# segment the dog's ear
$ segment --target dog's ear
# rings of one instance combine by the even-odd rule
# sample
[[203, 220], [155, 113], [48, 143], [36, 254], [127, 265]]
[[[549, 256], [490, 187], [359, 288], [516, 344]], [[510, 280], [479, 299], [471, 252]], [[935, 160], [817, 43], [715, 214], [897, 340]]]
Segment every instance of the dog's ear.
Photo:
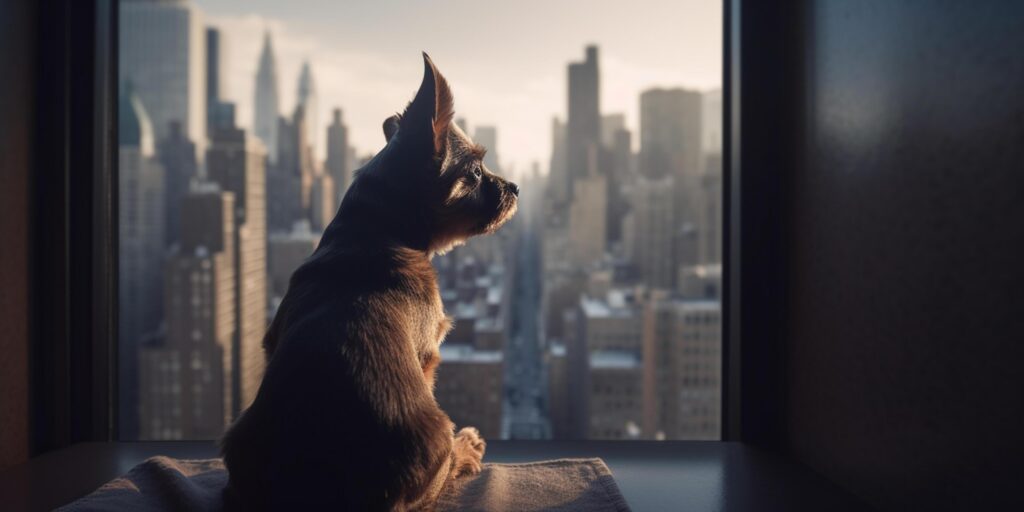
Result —
[[[454, 116], [452, 93], [446, 81], [427, 54], [423, 52], [424, 66], [424, 76], [418, 92], [401, 117], [399, 123], [405, 141], [407, 137], [421, 143], [430, 143], [435, 156], [443, 154], [446, 148], [448, 130]], [[384, 128], [387, 135], [387, 121]]]
[[383, 130], [386, 142], [390, 142], [390, 141], [397, 131], [398, 131], [401, 117], [396, 114], [386, 119], [383, 124]]

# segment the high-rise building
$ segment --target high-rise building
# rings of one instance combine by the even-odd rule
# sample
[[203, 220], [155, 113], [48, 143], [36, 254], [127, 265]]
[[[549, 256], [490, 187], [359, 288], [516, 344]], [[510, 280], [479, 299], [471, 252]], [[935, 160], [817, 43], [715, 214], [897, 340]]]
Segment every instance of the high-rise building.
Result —
[[320, 133], [318, 121], [318, 97], [316, 89], [315, 82], [309, 62], [305, 61], [302, 66], [297, 86], [297, 107], [302, 107], [304, 114], [303, 121], [305, 125], [305, 132], [307, 136], [307, 140], [313, 154], [316, 154], [316, 137], [313, 135]]
[[714, 440], [720, 437], [721, 353], [720, 306], [718, 300], [683, 300], [658, 297], [647, 302], [644, 311], [643, 339], [644, 351], [644, 415], [647, 435], [656, 439], [695, 439]]
[[582, 296], [575, 311], [568, 316], [566, 348], [567, 352], [568, 415], [570, 438], [622, 438], [633, 437], [633, 431], [629, 424], [641, 425], [642, 392], [641, 381], [641, 322], [635, 290], [612, 289], [603, 297]]
[[[585, 61], [568, 64], [568, 112], [567, 135], [567, 162], [570, 180], [590, 175], [595, 172], [592, 154], [601, 147], [601, 118], [599, 104], [599, 83], [598, 48], [592, 45], [585, 48]], [[574, 192], [574, 188], [570, 187], [570, 192]]]
[[488, 126], [478, 125], [475, 129], [473, 139], [477, 144], [482, 145], [488, 149], [484, 159], [484, 163], [487, 168], [493, 172], [501, 173], [500, 162], [498, 157], [497, 136], [497, 128], [493, 126]]
[[567, 149], [567, 125], [555, 116], [552, 120], [552, 153], [549, 170], [548, 189], [551, 200], [558, 204], [568, 201], [570, 194], [571, 179], [568, 172]]
[[495, 439], [501, 437], [501, 424], [503, 408], [504, 368], [504, 356], [501, 350], [482, 350], [472, 346], [454, 343], [445, 343], [440, 348], [442, 363], [437, 371], [437, 379], [434, 393], [440, 407], [446, 412], [457, 427], [470, 426], [476, 427], [484, 438]]
[[701, 179], [701, 190], [700, 199], [697, 203], [700, 209], [696, 218], [698, 240], [697, 247], [697, 261], [701, 264], [710, 264], [721, 263], [722, 259], [723, 196], [722, 179], [722, 153], [708, 153], [705, 158], [705, 172]]
[[704, 98], [701, 93], [680, 88], [668, 89], [655, 88], [642, 92], [640, 100], [640, 173], [650, 178], [659, 178], [665, 175], [671, 175], [673, 179], [674, 213], [674, 260], [677, 265], [691, 265], [697, 263], [697, 221], [701, 191], [700, 179], [703, 172], [701, 118]]
[[182, 130], [181, 123], [173, 120], [166, 138], [159, 141], [157, 149], [157, 156], [163, 166], [165, 175], [164, 197], [165, 239], [165, 247], [169, 248], [180, 240], [180, 211], [182, 203], [188, 192], [191, 181], [198, 177], [198, 161], [195, 143], [188, 138]]
[[604, 255], [607, 239], [608, 182], [606, 176], [595, 173], [573, 178], [573, 192], [569, 212], [569, 256], [571, 264], [579, 268], [584, 268]]
[[225, 67], [227, 60], [227, 43], [221, 31], [214, 27], [206, 27], [206, 58], [207, 132], [211, 138], [217, 129], [234, 127], [235, 109], [235, 104], [225, 101], [225, 92], [227, 88], [227, 73]]
[[339, 205], [350, 183], [350, 172], [348, 152], [349, 146], [348, 128], [342, 121], [342, 112], [340, 108], [335, 108], [331, 125], [327, 129], [325, 172], [333, 178]]
[[267, 199], [268, 205], [268, 228], [274, 231], [289, 231], [295, 222], [305, 219], [312, 221], [310, 211], [314, 173], [313, 158], [308, 142], [308, 136], [304, 119], [305, 111], [300, 105], [295, 110], [290, 121], [280, 117], [277, 131], [278, 141], [277, 161], [271, 167], [268, 177]]
[[320, 241], [320, 234], [312, 232], [309, 221], [296, 222], [291, 231], [271, 234], [268, 241], [270, 294], [273, 302], [280, 301], [287, 291], [292, 273], [314, 252]]
[[172, 121], [180, 122], [185, 135], [199, 146], [201, 155], [206, 139], [207, 112], [206, 107], [205, 46], [202, 13], [190, 0], [127, 0], [120, 3], [119, 39], [119, 83], [132, 82], [140, 99], [145, 106], [152, 124], [155, 141], [166, 139]]
[[[163, 316], [163, 292], [161, 272], [164, 250], [164, 170], [154, 156], [152, 125], [142, 104], [130, 82], [124, 86], [120, 96], [118, 129], [119, 143], [118, 159], [119, 179], [119, 303], [119, 357], [124, 361], [136, 361], [142, 340], [157, 328]], [[122, 412], [121, 429], [126, 437], [134, 437], [137, 431], [139, 369], [133, 364], [121, 365], [121, 381], [120, 408]]]
[[233, 232], [235, 291], [235, 330], [229, 355], [232, 363], [232, 414], [236, 415], [248, 406], [255, 397], [264, 369], [262, 342], [267, 323], [267, 272], [266, 179], [266, 153], [261, 142], [239, 128], [223, 128], [214, 134], [207, 158], [207, 173], [210, 181], [218, 184], [221, 190], [232, 193], [234, 197], [235, 228]]
[[332, 175], [321, 173], [314, 176], [311, 189], [310, 206], [310, 219], [313, 229], [320, 232], [324, 231], [333, 219], [337, 209], [337, 195]]
[[625, 127], [625, 114], [610, 114], [602, 116], [601, 120], [602, 158], [606, 160], [602, 163], [608, 178], [607, 238], [609, 242], [620, 242], [622, 237], [622, 222], [629, 209], [629, 199], [627, 193], [632, 182], [631, 169], [632, 152], [631, 145], [631, 134]]
[[264, 144], [267, 149], [270, 162], [276, 164], [278, 147], [279, 99], [279, 94], [276, 61], [272, 46], [271, 36], [268, 30], [265, 35], [255, 80], [254, 113], [254, 133]]
[[215, 183], [196, 184], [181, 209], [182, 243], [167, 261], [165, 268], [166, 288], [166, 335], [162, 342], [143, 347], [138, 358], [140, 377], [140, 439], [206, 439], [220, 436], [233, 417], [233, 368], [231, 356], [236, 325], [234, 230], [234, 194], [220, 191]]
[[632, 210], [630, 218], [631, 226], [628, 246], [626, 252], [628, 258], [635, 266], [642, 283], [650, 287], [668, 290], [672, 288], [674, 275], [677, 270], [673, 256], [675, 228], [673, 182], [673, 176], [665, 174], [658, 177], [641, 176], [635, 181], [632, 191]]
[[643, 432], [642, 362], [639, 352], [634, 350], [602, 350], [591, 352], [589, 356], [589, 368], [587, 394], [588, 420], [586, 436], [589, 439], [639, 439]]
[[704, 154], [710, 154], [721, 153], [722, 149], [722, 118], [723, 114], [722, 105], [722, 89], [714, 89], [703, 94], [702, 115], [702, 145]]

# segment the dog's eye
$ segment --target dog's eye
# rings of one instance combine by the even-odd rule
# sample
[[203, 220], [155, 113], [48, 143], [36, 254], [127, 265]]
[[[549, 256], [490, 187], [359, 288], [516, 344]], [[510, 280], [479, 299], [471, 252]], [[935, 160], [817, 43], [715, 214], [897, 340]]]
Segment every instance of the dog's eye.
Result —
[[482, 171], [480, 167], [474, 167], [473, 172], [473, 176], [478, 180], [482, 178]]

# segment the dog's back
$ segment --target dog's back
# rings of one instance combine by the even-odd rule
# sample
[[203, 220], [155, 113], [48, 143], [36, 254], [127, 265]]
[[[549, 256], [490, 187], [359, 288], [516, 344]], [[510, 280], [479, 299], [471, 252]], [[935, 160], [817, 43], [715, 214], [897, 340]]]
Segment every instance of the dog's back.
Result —
[[225, 496], [229, 506], [245, 510], [276, 509], [408, 510], [431, 507], [446, 481], [462, 474], [479, 472], [485, 444], [474, 429], [466, 428], [453, 436], [455, 427], [433, 398], [434, 371], [440, 359], [438, 347], [450, 324], [444, 314], [430, 257], [471, 236], [493, 232], [515, 213], [518, 188], [483, 167], [483, 149], [474, 144], [454, 125], [451, 92], [427, 56], [420, 92], [402, 115], [389, 118], [383, 126], [388, 145], [359, 172], [313, 256], [296, 271], [264, 342], [269, 364], [254, 402], [222, 439], [222, 452], [231, 478]]

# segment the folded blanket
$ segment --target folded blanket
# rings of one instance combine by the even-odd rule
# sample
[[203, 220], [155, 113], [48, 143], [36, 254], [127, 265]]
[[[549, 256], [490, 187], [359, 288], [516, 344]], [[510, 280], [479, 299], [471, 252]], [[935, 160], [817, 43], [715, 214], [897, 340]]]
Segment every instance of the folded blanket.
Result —
[[[628, 507], [608, 468], [600, 458], [587, 459], [566, 459], [523, 464], [486, 464], [479, 475], [460, 479], [440, 498], [438, 510], [521, 511], [557, 510], [562, 511], [629, 511]], [[227, 482], [227, 474], [220, 459], [178, 460], [160, 456], [149, 459], [133, 468], [129, 473], [106, 484], [91, 494], [58, 510], [65, 511], [127, 511], [156, 512], [186, 510], [193, 511], [216, 511], [222, 508], [222, 490]]]

